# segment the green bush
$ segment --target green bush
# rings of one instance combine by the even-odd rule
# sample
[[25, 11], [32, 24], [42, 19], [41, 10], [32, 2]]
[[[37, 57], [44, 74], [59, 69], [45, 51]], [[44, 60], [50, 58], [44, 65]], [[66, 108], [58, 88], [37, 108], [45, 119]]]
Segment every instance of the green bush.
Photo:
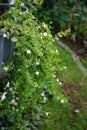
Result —
[[[87, 22], [87, 12], [86, 3], [85, 1], [81, 1], [77, 2], [76, 0], [61, 1], [56, 1], [50, 0], [50, 2], [46, 1], [45, 0], [43, 5], [42, 3], [42, 7], [41, 10], [37, 13], [39, 13], [38, 16], [41, 21], [45, 21], [48, 24], [52, 23], [51, 26], [52, 26], [52, 30], [53, 34], [56, 33], [60, 32], [62, 29], [63, 31], [70, 28], [71, 32], [70, 36], [67, 37], [73, 40], [75, 40], [79, 38], [80, 39], [86, 39], [87, 31], [85, 30], [87, 30], [86, 26]], [[52, 7], [50, 6], [53, 5]]]
[[15, 42], [15, 52], [13, 58], [8, 60], [4, 65], [3, 63], [3, 71], [9, 73], [9, 77], [8, 78], [3, 80], [3, 82], [1, 81], [3, 85], [3, 89], [0, 93], [0, 129], [3, 130], [3, 129], [10, 130], [25, 130], [31, 128], [35, 128], [34, 123], [37, 120], [41, 120], [44, 116], [43, 105], [49, 101], [49, 97], [50, 95], [53, 99], [54, 98], [58, 96], [58, 91], [55, 92], [54, 88], [58, 87], [59, 81], [58, 79], [54, 78], [56, 73], [57, 70], [58, 72], [58, 67], [56, 71], [56, 66], [58, 66], [58, 55], [58, 51], [56, 47], [52, 36], [48, 27], [44, 22], [40, 23], [30, 12], [26, 14], [23, 11], [24, 6], [18, 1], [15, 6], [15, 7], [11, 8], [2, 15], [0, 21], [0, 28], [3, 33], [4, 31], [4, 37], [11, 38], [12, 41]]

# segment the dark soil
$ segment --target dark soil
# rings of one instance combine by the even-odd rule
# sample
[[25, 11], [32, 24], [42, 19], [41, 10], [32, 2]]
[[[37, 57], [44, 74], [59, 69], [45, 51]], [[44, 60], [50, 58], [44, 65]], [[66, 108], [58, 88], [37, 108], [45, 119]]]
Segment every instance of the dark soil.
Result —
[[85, 108], [86, 108], [87, 104], [87, 102], [85, 98], [84, 100], [83, 93], [81, 87], [82, 86], [79, 86], [73, 83], [66, 83], [62, 86], [63, 88], [63, 92], [66, 97], [67, 97], [70, 105], [71, 110], [76, 113], [82, 112], [80, 111]]
[[[75, 52], [76, 52], [77, 56], [82, 59], [83, 58], [87, 58], [87, 45], [83, 42], [85, 42], [85, 40], [83, 40], [71, 41], [66, 39], [62, 39], [63, 43], [69, 46], [71, 49], [72, 50]], [[86, 41], [86, 42], [87, 42], [87, 41]]]

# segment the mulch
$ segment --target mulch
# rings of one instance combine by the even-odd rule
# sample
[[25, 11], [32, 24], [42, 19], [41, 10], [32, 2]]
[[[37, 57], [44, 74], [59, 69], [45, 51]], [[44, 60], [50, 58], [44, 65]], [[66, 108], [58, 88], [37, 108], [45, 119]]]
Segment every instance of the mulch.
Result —
[[64, 44], [68, 45], [72, 51], [73, 50], [75, 53], [76, 51], [77, 56], [82, 59], [83, 58], [87, 58], [87, 47], [84, 43], [84, 40], [78, 40], [78, 39], [75, 41], [73, 41], [66, 39], [63, 38], [62, 40]]
[[63, 87], [62, 85], [63, 90], [62, 90], [64, 95], [66, 96], [70, 105], [70, 107], [72, 111], [72, 112], [79, 113], [81, 112], [81, 110], [86, 108], [87, 106], [87, 102], [83, 95], [82, 88], [81, 90], [82, 86], [79, 85], [79, 86], [73, 83], [64, 83]]

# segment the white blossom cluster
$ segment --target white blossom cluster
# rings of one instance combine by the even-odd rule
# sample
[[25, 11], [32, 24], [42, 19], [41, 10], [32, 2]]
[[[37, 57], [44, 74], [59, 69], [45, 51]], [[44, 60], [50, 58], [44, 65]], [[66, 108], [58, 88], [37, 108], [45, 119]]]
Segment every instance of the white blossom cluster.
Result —
[[24, 6], [24, 3], [21, 3], [21, 6]]
[[2, 103], [5, 99], [6, 101], [6, 98], [9, 94], [10, 92], [12, 96], [12, 98], [9, 102], [9, 104], [14, 106], [13, 108], [15, 111], [15, 107], [16, 105], [17, 107], [19, 98], [16, 96], [15, 98], [15, 95], [16, 91], [11, 87], [9, 82], [8, 81], [5, 88], [5, 92], [2, 93], [0, 102]]
[[9, 69], [8, 65], [6, 68], [6, 66], [4, 67], [3, 68], [4, 71], [8, 71]]
[[8, 36], [5, 34], [3, 34], [4, 39], [6, 37]]
[[46, 28], [46, 24], [44, 23], [43, 22], [43, 27]]
[[39, 65], [41, 63], [37, 62], [36, 61], [36, 65]]
[[59, 56], [59, 51], [57, 50], [56, 51], [56, 52]]
[[27, 54], [31, 54], [31, 50], [27, 50]]
[[46, 37], [47, 36], [47, 32], [45, 32], [42, 34]]
[[38, 76], [40, 73], [41, 72], [37, 71], [34, 73]]
[[62, 103], [65, 103], [65, 100], [58, 96], [57, 99], [58, 100]]
[[1, 97], [1, 101], [3, 101], [7, 98], [6, 97], [7, 92], [4, 92]]
[[46, 103], [48, 99], [47, 98], [44, 92], [44, 90], [41, 94], [41, 95], [43, 98], [43, 103]]
[[66, 70], [68, 68], [66, 66], [62, 66], [64, 67], [62, 68]]
[[62, 85], [62, 82], [57, 78], [56, 81], [60, 84], [58, 85]]

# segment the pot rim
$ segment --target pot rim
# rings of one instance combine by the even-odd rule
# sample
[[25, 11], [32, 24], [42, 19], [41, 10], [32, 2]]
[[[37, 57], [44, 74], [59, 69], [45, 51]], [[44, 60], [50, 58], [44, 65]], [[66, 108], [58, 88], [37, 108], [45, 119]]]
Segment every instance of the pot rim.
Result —
[[25, 6], [22, 8], [24, 13], [28, 13], [28, 8]]
[[0, 36], [3, 35], [3, 32], [0, 31]]
[[12, 0], [10, 2], [6, 3], [0, 3], [0, 7], [1, 9], [6, 8], [7, 8], [14, 5], [15, 4], [15, 0], [12, 1]]
[[15, 4], [0, 4], [0, 8], [3, 9], [3, 8], [7, 8], [14, 5]]

